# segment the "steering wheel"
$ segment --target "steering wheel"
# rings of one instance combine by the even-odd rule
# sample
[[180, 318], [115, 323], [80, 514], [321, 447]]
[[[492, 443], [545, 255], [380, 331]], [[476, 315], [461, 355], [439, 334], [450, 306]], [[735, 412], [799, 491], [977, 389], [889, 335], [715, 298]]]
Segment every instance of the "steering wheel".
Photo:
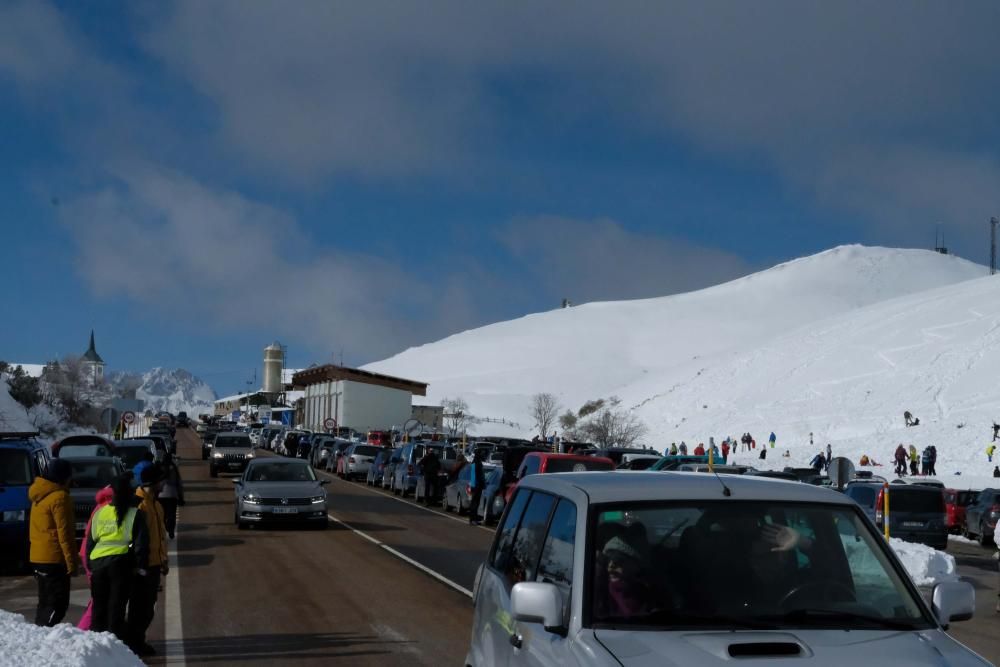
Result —
[[[778, 603], [778, 607], [785, 607], [790, 600], [806, 591], [816, 589], [830, 593], [838, 590], [845, 593], [845, 601], [853, 601], [855, 598], [855, 591], [845, 584], [840, 582], [827, 580], [828, 581], [813, 581], [804, 583], [794, 587], [781, 597]], [[830, 600], [834, 596], [829, 594], [824, 596], [824, 600]]]

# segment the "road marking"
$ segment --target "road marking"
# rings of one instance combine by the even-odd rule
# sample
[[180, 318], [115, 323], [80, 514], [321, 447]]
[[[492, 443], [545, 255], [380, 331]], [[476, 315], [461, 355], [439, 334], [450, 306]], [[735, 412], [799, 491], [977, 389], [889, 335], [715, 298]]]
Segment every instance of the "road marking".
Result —
[[[359, 488], [363, 490], [404, 504], [436, 515], [445, 518], [467, 525], [469, 521], [460, 517], [430, 508], [394, 495], [394, 494], [381, 488], [374, 488], [367, 485], [357, 484], [342, 479], [330, 473], [320, 470], [319, 469], [318, 473], [325, 475], [335, 481], [344, 483], [349, 485], [353, 488]], [[493, 529], [478, 524], [476, 527], [491, 534], [496, 533]]]
[[166, 664], [186, 666], [184, 643], [179, 581], [179, 569], [177, 563], [178, 552], [176, 548], [180, 533], [179, 515], [175, 531], [174, 546], [168, 553], [170, 572], [166, 577], [164, 603], [165, 641], [165, 660]]
[[328, 513], [327, 515], [330, 520], [346, 528], [384, 550], [448, 586], [457, 591], [465, 595], [471, 599], [474, 595], [471, 591], [415, 560], [382, 542], [376, 538], [364, 532], [357, 529]]

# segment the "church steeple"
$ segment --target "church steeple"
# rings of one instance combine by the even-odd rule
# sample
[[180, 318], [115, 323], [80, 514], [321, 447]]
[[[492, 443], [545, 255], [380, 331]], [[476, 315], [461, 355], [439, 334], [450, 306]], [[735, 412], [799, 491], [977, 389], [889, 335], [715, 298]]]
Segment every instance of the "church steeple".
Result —
[[99, 364], [105, 363], [96, 350], [95, 343], [94, 332], [92, 329], [90, 336], [89, 348], [84, 354], [82, 358], [85, 361], [91, 362]]

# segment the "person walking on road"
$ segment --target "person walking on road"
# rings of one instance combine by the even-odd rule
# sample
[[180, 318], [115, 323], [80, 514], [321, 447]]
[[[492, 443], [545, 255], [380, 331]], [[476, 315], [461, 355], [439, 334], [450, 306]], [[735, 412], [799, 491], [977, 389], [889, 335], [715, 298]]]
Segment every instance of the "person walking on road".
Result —
[[163, 465], [165, 477], [163, 487], [158, 499], [163, 509], [165, 528], [170, 539], [174, 539], [175, 535], [177, 519], [177, 507], [183, 507], [185, 503], [181, 476], [174, 455], [167, 453]]
[[147, 465], [143, 468], [141, 463], [136, 466], [139, 470], [139, 487], [134, 493], [140, 500], [138, 509], [142, 511], [146, 523], [149, 540], [147, 559], [137, 559], [137, 570], [133, 580], [128, 605], [126, 644], [140, 657], [154, 655], [155, 651], [146, 641], [146, 632], [152, 621], [161, 575], [167, 575], [169, 571], [167, 552], [167, 540], [162, 507], [156, 499], [162, 488], [164, 475], [161, 464]]
[[64, 617], [69, 605], [70, 579], [77, 574], [77, 546], [75, 538], [75, 521], [73, 505], [68, 488], [72, 475], [72, 468], [68, 462], [62, 459], [53, 459], [43, 476], [35, 479], [28, 490], [28, 497], [32, 504], [30, 512], [29, 529], [30, 550], [29, 557], [34, 576], [38, 586], [38, 600], [34, 624], [46, 627], [56, 626]]
[[482, 452], [477, 450], [475, 454], [470, 473], [469, 488], [470, 492], [469, 515], [469, 526], [480, 525], [479, 506], [485, 485], [482, 461]]
[[[113, 488], [110, 485], [99, 490], [95, 495], [96, 505], [87, 522], [85, 529], [85, 536], [89, 534], [94, 515], [102, 508], [111, 502], [114, 496]], [[79, 553], [81, 563], [89, 585], [92, 581], [92, 573], [88, 562], [87, 553], [87, 539], [81, 541]], [[93, 603], [92, 597], [86, 609], [77, 626], [80, 630], [90, 630], [92, 625]], [[130, 485], [130, 494], [132, 493]]]
[[128, 476], [121, 476], [112, 483], [113, 499], [95, 511], [87, 532], [85, 550], [86, 556], [85, 563], [91, 573], [92, 616], [90, 630], [97, 632], [110, 631], [123, 641], [129, 641], [126, 626], [126, 611], [138, 562], [147, 562], [149, 551], [149, 535], [145, 514], [137, 509], [137, 501]]
[[418, 463], [422, 474], [424, 491], [424, 503], [428, 506], [430, 506], [437, 494], [437, 489], [438, 477], [441, 466], [434, 447], [427, 447], [427, 451]]

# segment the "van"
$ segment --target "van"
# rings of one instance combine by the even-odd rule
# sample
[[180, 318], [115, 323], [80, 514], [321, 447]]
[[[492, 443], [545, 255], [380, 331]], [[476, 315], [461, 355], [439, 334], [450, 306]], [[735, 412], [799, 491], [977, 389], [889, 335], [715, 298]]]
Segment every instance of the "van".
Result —
[[[889, 535], [906, 541], [925, 544], [939, 550], [946, 550], [948, 542], [944, 497], [941, 490], [933, 487], [917, 485], [889, 485]], [[885, 487], [881, 483], [853, 482], [845, 486], [844, 493], [856, 502], [875, 523], [880, 530], [885, 529], [884, 513]]]
[[43, 475], [48, 467], [50, 459], [48, 448], [30, 433], [4, 435], [0, 433], [0, 558], [21, 567], [28, 563], [29, 539], [28, 523], [32, 503], [28, 498], [28, 489], [36, 477]]

